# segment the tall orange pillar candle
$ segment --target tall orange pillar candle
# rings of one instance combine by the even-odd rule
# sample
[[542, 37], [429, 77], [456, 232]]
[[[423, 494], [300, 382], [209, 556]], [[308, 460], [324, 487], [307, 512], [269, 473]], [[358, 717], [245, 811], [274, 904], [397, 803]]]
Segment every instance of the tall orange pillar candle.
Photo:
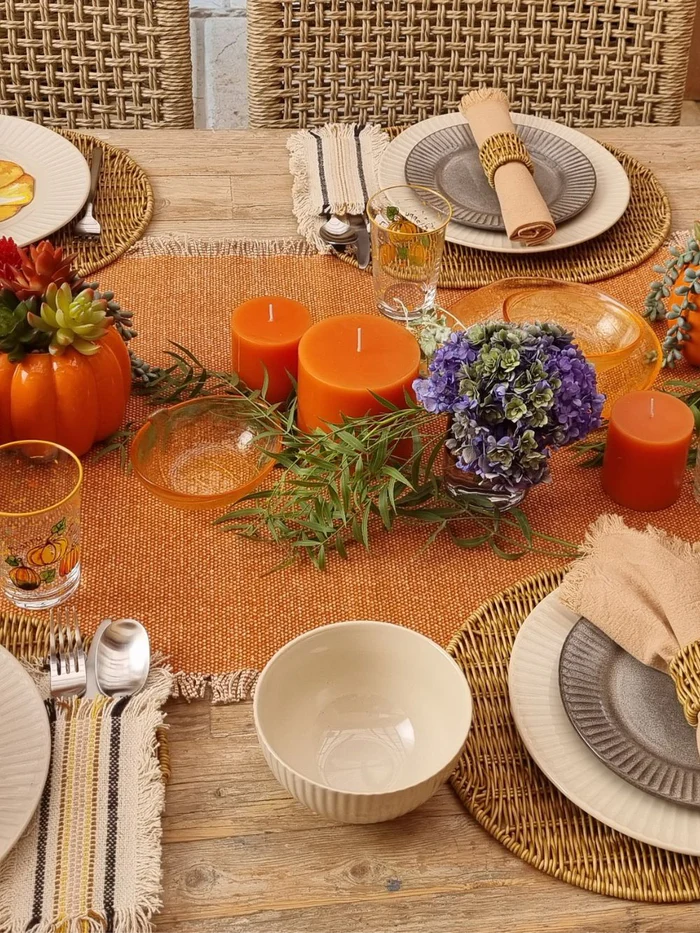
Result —
[[305, 332], [299, 346], [298, 395], [298, 425], [305, 432], [342, 422], [342, 416], [360, 417], [385, 411], [372, 392], [400, 407], [404, 406], [406, 389], [412, 394], [412, 383], [418, 373], [420, 351], [416, 338], [402, 326], [385, 318], [371, 315], [352, 314], [324, 319]]
[[266, 371], [268, 379], [266, 398], [273, 403], [281, 402], [290, 394], [292, 387], [290, 376], [297, 378], [298, 344], [303, 334], [311, 325], [311, 316], [309, 310], [299, 302], [279, 296], [264, 296], [246, 301], [233, 311], [231, 317], [232, 357], [233, 367], [245, 384], [252, 389], [262, 390]]
[[619, 399], [613, 407], [609, 423], [602, 475], [602, 482], [605, 492], [618, 504], [639, 511], [655, 511], [669, 507], [677, 500], [681, 492], [694, 425], [694, 418], [688, 406], [678, 399], [668, 394], [654, 391], [632, 392]]

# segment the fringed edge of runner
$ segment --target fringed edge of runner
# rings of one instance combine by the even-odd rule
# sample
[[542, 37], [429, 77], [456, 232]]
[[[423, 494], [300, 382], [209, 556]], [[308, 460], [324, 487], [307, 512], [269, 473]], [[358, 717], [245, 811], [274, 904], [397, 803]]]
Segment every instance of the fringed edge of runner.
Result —
[[213, 705], [221, 705], [230, 704], [252, 699], [259, 672], [251, 669], [245, 669], [234, 672], [221, 674], [202, 674], [181, 672], [175, 673], [172, 697], [181, 697], [189, 701], [209, 696]]
[[211, 258], [226, 257], [258, 258], [265, 257], [288, 256], [307, 257], [318, 256], [318, 252], [302, 239], [291, 237], [272, 239], [201, 238], [183, 234], [144, 237], [126, 253], [126, 257], [149, 258], [161, 256]]

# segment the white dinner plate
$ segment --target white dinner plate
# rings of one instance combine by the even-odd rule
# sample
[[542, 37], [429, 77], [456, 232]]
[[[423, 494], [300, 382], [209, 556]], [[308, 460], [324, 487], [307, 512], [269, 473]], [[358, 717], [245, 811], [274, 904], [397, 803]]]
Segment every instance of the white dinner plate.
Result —
[[10, 237], [21, 247], [48, 236], [72, 220], [85, 204], [90, 188], [90, 172], [86, 160], [72, 143], [45, 127], [16, 117], [0, 116], [0, 161], [14, 162], [34, 179], [34, 196], [32, 201], [20, 209], [13, 217], [0, 221], [0, 237]]
[[0, 647], [0, 861], [4, 858], [25, 829], [39, 804], [48, 773], [51, 754], [50, 729], [46, 709], [38, 691], [31, 678], [19, 662], [4, 648]]
[[[561, 225], [550, 239], [538, 246], [529, 246], [510, 240], [504, 233], [476, 229], [454, 222], [449, 224], [446, 236], [447, 241], [473, 248], [492, 252], [529, 254], [557, 250], [585, 242], [603, 233], [618, 221], [628, 206], [630, 194], [630, 185], [626, 172], [614, 156], [596, 141], [573, 129], [539, 117], [513, 113], [511, 117], [515, 125], [538, 127], [573, 144], [589, 159], [596, 173], [596, 189], [587, 207], [575, 217]], [[420, 141], [438, 130], [464, 122], [464, 118], [458, 112], [430, 118], [405, 130], [386, 148], [380, 164], [379, 179], [382, 187], [406, 184], [405, 165], [411, 151]]]
[[519, 733], [529, 753], [543, 772], [562, 793], [583, 810], [607, 825], [637, 840], [672, 851], [696, 856], [700, 855], [700, 811], [653, 796], [628, 783], [604, 765], [580, 738], [568, 718], [561, 699], [559, 685], [559, 658], [565, 639], [579, 618], [561, 604], [555, 591], [543, 600], [524, 622], [515, 640], [509, 667], [509, 689], [512, 714]]

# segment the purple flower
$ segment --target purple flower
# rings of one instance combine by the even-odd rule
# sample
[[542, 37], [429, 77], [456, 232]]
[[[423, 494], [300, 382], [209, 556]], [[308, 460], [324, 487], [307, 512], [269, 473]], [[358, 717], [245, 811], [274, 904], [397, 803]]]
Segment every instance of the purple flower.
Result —
[[572, 340], [572, 335], [555, 323], [530, 325], [496, 324], [475, 325], [465, 332], [452, 333], [448, 341], [436, 351], [429, 365], [429, 377], [415, 380], [414, 387], [418, 400], [429, 412], [449, 413], [451, 421], [447, 445], [456, 458], [457, 466], [490, 481], [497, 492], [521, 490], [548, 478], [551, 451], [583, 438], [600, 423], [604, 397], [597, 393], [595, 371]]

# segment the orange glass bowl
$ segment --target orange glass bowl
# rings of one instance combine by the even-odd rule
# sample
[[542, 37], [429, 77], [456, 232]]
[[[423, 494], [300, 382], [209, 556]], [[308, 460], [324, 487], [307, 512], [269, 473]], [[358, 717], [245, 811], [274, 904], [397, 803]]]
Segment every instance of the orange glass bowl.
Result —
[[187, 401], [155, 412], [136, 434], [130, 449], [130, 459], [137, 478], [148, 491], [170, 506], [188, 510], [218, 509], [228, 506], [252, 492], [272, 470], [275, 461], [269, 454], [281, 449], [281, 436], [268, 433], [275, 424], [246, 398], [223, 396], [208, 396]]
[[469, 294], [450, 307], [450, 312], [467, 327], [475, 323], [501, 320], [518, 324], [553, 321], [571, 331], [579, 347], [596, 370], [598, 391], [607, 396], [603, 414], [607, 418], [615, 401], [629, 392], [648, 389], [658, 376], [662, 363], [661, 345], [653, 330], [646, 320], [613, 298], [589, 286], [546, 279], [528, 278], [513, 278], [499, 281]]

